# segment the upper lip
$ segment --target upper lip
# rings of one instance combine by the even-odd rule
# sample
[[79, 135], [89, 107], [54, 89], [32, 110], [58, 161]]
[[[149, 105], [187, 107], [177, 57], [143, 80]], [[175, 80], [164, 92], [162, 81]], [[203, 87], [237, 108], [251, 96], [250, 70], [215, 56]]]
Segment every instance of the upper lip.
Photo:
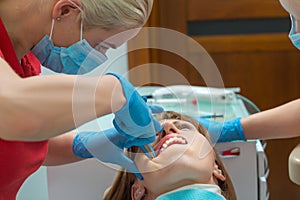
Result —
[[[185, 138], [182, 136], [178, 134], [169, 134], [164, 137], [155, 145], [154, 150], [156, 152], [157, 156], [160, 154], [160, 149], [162, 148], [163, 144], [165, 144], [167, 140], [171, 139], [172, 138], [180, 138], [184, 140], [186, 145], [188, 143], [186, 138]], [[174, 144], [183, 144], [183, 143], [179, 141], [175, 141], [173, 142], [171, 143], [173, 144], [168, 145], [168, 147]]]

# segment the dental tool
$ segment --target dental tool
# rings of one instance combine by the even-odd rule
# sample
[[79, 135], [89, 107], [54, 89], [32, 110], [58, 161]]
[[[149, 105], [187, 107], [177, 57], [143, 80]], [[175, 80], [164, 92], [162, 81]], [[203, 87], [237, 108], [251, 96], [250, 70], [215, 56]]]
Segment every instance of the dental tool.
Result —
[[223, 114], [219, 114], [213, 113], [215, 114], [205, 115], [200, 115], [200, 118], [222, 118], [225, 116]]
[[149, 159], [152, 159], [156, 157], [156, 154], [154, 150], [150, 144], [146, 144], [148, 145], [140, 146], [141, 149], [144, 153]]

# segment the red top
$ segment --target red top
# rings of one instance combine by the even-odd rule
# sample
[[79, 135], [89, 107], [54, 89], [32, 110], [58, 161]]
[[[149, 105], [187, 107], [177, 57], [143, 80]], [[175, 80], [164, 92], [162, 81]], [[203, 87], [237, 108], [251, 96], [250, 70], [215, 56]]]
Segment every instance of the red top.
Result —
[[[8, 141], [0, 139], [0, 200], [16, 200], [16, 195], [21, 186], [26, 179], [41, 166], [46, 156], [48, 149], [48, 141], [36, 142], [18, 142]], [[37, 58], [31, 53], [30, 53], [23, 57], [20, 64], [14, 51], [14, 49], [9, 37], [2, 22], [0, 17], [0, 57], [6, 60], [13, 69], [18, 74], [23, 78], [40, 74], [41, 70], [40, 64]]]

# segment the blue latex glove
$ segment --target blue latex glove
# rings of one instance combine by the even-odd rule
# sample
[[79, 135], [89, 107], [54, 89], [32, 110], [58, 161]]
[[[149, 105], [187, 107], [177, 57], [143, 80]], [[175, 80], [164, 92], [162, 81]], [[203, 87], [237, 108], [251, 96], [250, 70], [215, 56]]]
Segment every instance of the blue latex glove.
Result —
[[162, 127], [155, 117], [153, 117], [151, 109], [155, 111], [163, 111], [156, 106], [151, 106], [147, 105], [144, 98], [139, 95], [139, 94], [129, 81], [128, 81], [119, 75], [111, 73], [107, 74], [112, 75], [118, 78], [122, 86], [124, 95], [126, 99], [125, 105], [118, 111], [114, 113], [115, 117], [113, 121], [114, 126], [118, 132], [127, 138], [126, 142], [124, 143], [126, 148], [133, 146], [142, 146], [150, 143], [155, 141], [156, 133], [162, 131]]
[[143, 179], [140, 173], [135, 164], [131, 159], [126, 156], [123, 149], [124, 147], [123, 140], [124, 142], [127, 138], [120, 134], [113, 128], [99, 132], [82, 132], [76, 135], [73, 141], [73, 151], [76, 156], [83, 158], [96, 158], [104, 162], [107, 162], [119, 165], [133, 173], [141, 180]]
[[148, 106], [152, 112], [153, 114], [157, 114], [163, 112], [164, 110], [161, 106], [153, 105], [148, 105]]
[[200, 117], [195, 117], [196, 120], [206, 128], [209, 132], [213, 143], [220, 142], [228, 142], [236, 140], [245, 140], [244, 132], [240, 121], [241, 118], [237, 118], [223, 123], [205, 119]]

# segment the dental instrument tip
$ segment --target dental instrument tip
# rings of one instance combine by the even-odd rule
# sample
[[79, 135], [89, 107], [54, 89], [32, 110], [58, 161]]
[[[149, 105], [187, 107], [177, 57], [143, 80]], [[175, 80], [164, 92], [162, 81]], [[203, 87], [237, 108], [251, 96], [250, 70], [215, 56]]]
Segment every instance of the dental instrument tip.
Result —
[[154, 150], [151, 145], [148, 144], [140, 147], [146, 156], [150, 159], [152, 159], [156, 157], [156, 154]]

